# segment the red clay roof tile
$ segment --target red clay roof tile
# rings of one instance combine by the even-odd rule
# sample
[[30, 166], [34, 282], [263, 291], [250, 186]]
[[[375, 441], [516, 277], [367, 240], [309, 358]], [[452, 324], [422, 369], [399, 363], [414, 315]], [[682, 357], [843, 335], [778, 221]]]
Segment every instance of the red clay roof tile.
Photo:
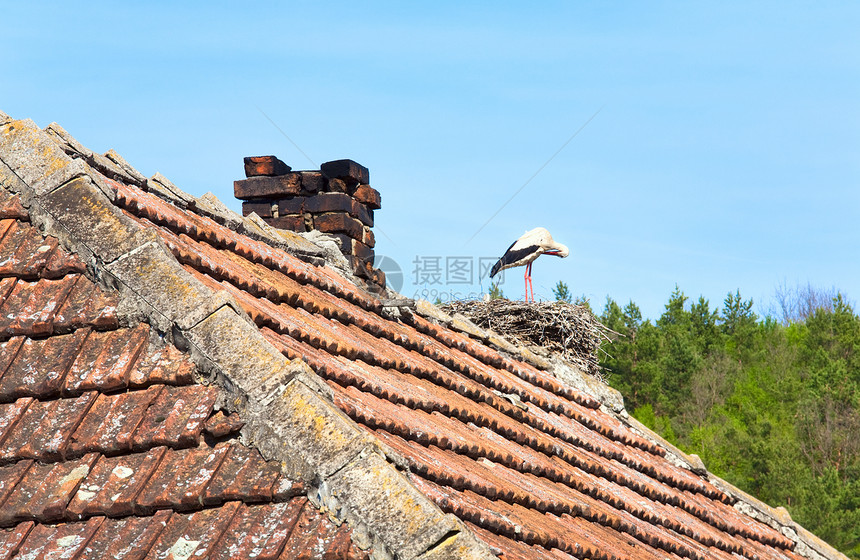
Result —
[[86, 555], [92, 558], [110, 558], [118, 560], [142, 560], [154, 544], [172, 514], [169, 510], [162, 510], [149, 517], [136, 517], [130, 516], [117, 519], [106, 518], [100, 525], [95, 533], [86, 545]]
[[129, 386], [134, 387], [145, 387], [152, 384], [185, 385], [193, 383], [194, 365], [189, 359], [172, 345], [164, 345], [164, 346], [148, 349], [139, 361], [129, 376]]
[[170, 517], [157, 540], [145, 558], [149, 560], [154, 560], [167, 557], [170, 550], [174, 557], [189, 558], [203, 558], [214, 549], [241, 505], [241, 502], [229, 502], [222, 507], [203, 510], [188, 514], [175, 514]]
[[192, 509], [202, 504], [207, 485], [225, 458], [230, 448], [226, 445], [220, 444], [214, 448], [204, 446], [166, 453], [164, 457], [137, 498], [138, 506], [145, 510], [154, 509], [170, 508], [183, 510]]
[[133, 438], [149, 406], [162, 390], [161, 386], [154, 386], [144, 390], [132, 391], [108, 395], [101, 392], [71, 437], [71, 441], [66, 452], [72, 456], [88, 451], [97, 450], [102, 453], [112, 455], [131, 451], [133, 446]]
[[305, 503], [301, 498], [289, 502], [267, 506], [242, 506], [226, 530], [218, 551], [213, 554], [212, 560], [232, 560], [242, 558], [255, 558], [259, 560], [273, 560], [277, 558], [299, 514]]
[[78, 460], [47, 464], [33, 463], [8, 497], [0, 510], [0, 525], [8, 525], [13, 521], [34, 519], [43, 522], [52, 522], [64, 519], [66, 506], [82, 481], [89, 473], [92, 466], [98, 458], [97, 454], [90, 454]]
[[248, 502], [255, 502], [272, 501], [275, 483], [280, 478], [280, 472], [276, 464], [266, 462], [257, 450], [238, 445], [229, 446], [227, 455], [207, 485], [202, 498], [204, 504], [212, 504], [232, 500], [240, 500]]
[[0, 511], [6, 511], [4, 505], [11, 494], [33, 464], [33, 460], [22, 460], [10, 464], [6, 466], [0, 467]]
[[209, 435], [215, 438], [220, 438], [237, 433], [244, 425], [244, 421], [242, 421], [238, 414], [226, 414], [220, 410], [204, 422], [204, 432]]
[[58, 280], [40, 280], [33, 282], [19, 280], [0, 308], [0, 333], [6, 336], [26, 335], [31, 336], [47, 335], [53, 332], [53, 318], [67, 297], [80, 275], [70, 275]]
[[27, 279], [37, 279], [54, 251], [58, 244], [57, 239], [52, 237], [44, 238], [37, 229], [26, 223], [10, 219], [12, 223], [0, 240], [0, 276], [14, 276]]
[[4, 303], [8, 296], [12, 291], [17, 282], [17, 279], [13, 277], [8, 277], [0, 279], [0, 306]]
[[114, 293], [107, 293], [97, 287], [85, 277], [80, 276], [73, 289], [54, 317], [54, 332], [62, 332], [83, 327], [92, 327], [99, 330], [114, 329], [118, 328], [117, 307], [118, 296]]
[[84, 274], [86, 271], [86, 267], [82, 261], [75, 255], [68, 253], [60, 247], [56, 247], [52, 252], [40, 274], [45, 278], [59, 278], [69, 274], [76, 273]]
[[[4, 216], [3, 215], [3, 219], [0, 219], [0, 243], [2, 240], [9, 231], [9, 230], [15, 226], [18, 220]], [[16, 196], [12, 198], [17, 198]]]
[[141, 324], [133, 329], [122, 329], [104, 332], [92, 332], [87, 338], [68, 374], [64, 386], [64, 394], [76, 394], [83, 391], [97, 389], [101, 391], [108, 392], [128, 387], [131, 374], [136, 362], [148, 342], [149, 328], [147, 324]]
[[45, 339], [34, 339], [18, 336], [3, 344], [9, 353], [9, 364], [0, 378], [0, 394], [3, 400], [29, 396], [45, 399], [59, 396], [67, 373], [88, 333], [88, 329], [81, 329], [71, 334], [56, 336]]
[[[0, 342], [0, 379], [3, 376], [12, 363], [16, 358], [26, 338], [24, 337], [13, 337], [13, 338]], [[8, 400], [12, 397], [4, 399]]]
[[10, 528], [4, 528], [0, 529], [0, 558], [5, 560], [13, 557], [18, 554], [21, 546], [27, 536], [35, 525], [34, 521], [20, 523]]
[[68, 505], [68, 511], [72, 516], [79, 517], [103, 514], [113, 517], [146, 513], [137, 504], [136, 497], [149, 481], [154, 471], [168, 450], [164, 447], [156, 447], [144, 453], [136, 453], [112, 457], [101, 457], [91, 470], [87, 477], [82, 483]]
[[204, 421], [209, 417], [217, 395], [217, 388], [196, 385], [184, 387], [164, 386], [146, 410], [145, 414], [133, 437], [133, 449], [145, 449], [153, 446], [164, 445], [175, 447], [184, 447], [198, 444]]
[[[0, 462], [29, 458], [45, 461], [60, 460], [70, 441], [70, 437], [97, 398], [97, 392], [90, 392], [73, 399], [61, 399], [50, 401], [33, 401], [23, 414], [11, 427], [0, 448]], [[26, 399], [19, 399], [18, 403]]]
[[315, 514], [314, 510], [308, 502], [298, 515], [296, 522], [291, 529], [289, 537], [285, 543], [284, 548], [278, 558], [285, 559], [301, 558], [303, 556], [310, 558], [317, 557], [322, 557], [321, 551], [325, 546], [326, 537], [330, 538], [329, 531], [330, 524], [326, 518]]
[[18, 196], [11, 196], [7, 194], [0, 196], [0, 217], [7, 219], [12, 219], [24, 221], [29, 221], [29, 215], [27, 211], [22, 205]]
[[[0, 404], [0, 445], [5, 444], [9, 437], [13, 433], [14, 428], [21, 417], [23, 417], [29, 407], [35, 400], [30, 397], [25, 397], [10, 403], [4, 404]], [[0, 465], [6, 461], [0, 460]]]
[[52, 559], [80, 557], [88, 543], [105, 520], [101, 517], [94, 517], [84, 523], [74, 523], [55, 525], [36, 524], [26, 536], [23, 543], [19, 547], [18, 554], [22, 557]]

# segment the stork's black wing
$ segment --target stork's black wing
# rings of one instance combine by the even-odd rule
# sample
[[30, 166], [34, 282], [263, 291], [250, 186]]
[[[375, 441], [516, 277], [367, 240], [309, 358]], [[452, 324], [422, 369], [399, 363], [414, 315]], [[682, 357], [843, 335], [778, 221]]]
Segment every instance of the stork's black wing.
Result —
[[536, 245], [527, 246], [514, 249], [517, 242], [514, 242], [500, 259], [493, 266], [490, 273], [491, 278], [497, 274], [501, 270], [508, 267], [523, 265], [523, 261], [532, 255], [539, 252], [540, 248]]

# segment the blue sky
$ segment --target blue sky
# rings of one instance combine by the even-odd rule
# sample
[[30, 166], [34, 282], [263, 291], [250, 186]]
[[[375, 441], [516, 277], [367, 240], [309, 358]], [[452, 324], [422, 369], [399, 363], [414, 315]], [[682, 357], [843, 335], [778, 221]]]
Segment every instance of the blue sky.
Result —
[[[779, 283], [838, 287], [856, 302], [860, 291], [860, 6], [855, 2], [583, 3], [439, 2], [424, 6], [401, 3], [150, 2], [144, 3], [7, 2], [3, 9], [4, 31], [0, 36], [0, 109], [16, 118], [31, 118], [42, 127], [55, 120], [89, 148], [102, 152], [114, 148], [147, 177], [158, 171], [195, 196], [211, 191], [238, 211], [231, 182], [243, 176], [242, 157], [274, 153], [295, 169], [309, 169], [331, 159], [352, 158], [368, 167], [384, 202], [376, 217], [377, 254], [391, 256], [404, 270], [403, 294], [469, 295], [488, 285], [446, 282], [446, 257], [472, 263], [498, 256], [523, 232], [541, 224], [572, 249], [569, 259], [542, 257], [533, 267], [535, 295], [548, 299], [558, 279], [602, 309], [607, 296], [639, 304], [646, 317], [657, 318], [676, 284], [690, 297], [704, 296], [715, 306], [736, 289], [765, 311]], [[502, 287], [508, 297], [523, 297], [521, 272], [508, 272]], [[427, 273], [438, 256], [443, 284], [414, 284], [416, 273]], [[520, 188], [520, 193], [489, 222], [490, 217]]]

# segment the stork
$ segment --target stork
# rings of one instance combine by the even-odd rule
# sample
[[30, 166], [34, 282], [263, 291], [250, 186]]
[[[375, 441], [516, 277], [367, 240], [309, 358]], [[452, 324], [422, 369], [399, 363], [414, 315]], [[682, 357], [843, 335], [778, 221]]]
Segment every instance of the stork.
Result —
[[529, 292], [531, 288], [531, 301], [534, 301], [531, 273], [532, 262], [542, 254], [553, 255], [563, 258], [569, 255], [568, 247], [562, 244], [554, 242], [549, 232], [544, 227], [538, 227], [525, 233], [511, 245], [502, 257], [493, 266], [490, 273], [491, 278], [501, 271], [512, 267], [525, 266], [524, 280], [525, 284], [525, 299], [529, 302]]

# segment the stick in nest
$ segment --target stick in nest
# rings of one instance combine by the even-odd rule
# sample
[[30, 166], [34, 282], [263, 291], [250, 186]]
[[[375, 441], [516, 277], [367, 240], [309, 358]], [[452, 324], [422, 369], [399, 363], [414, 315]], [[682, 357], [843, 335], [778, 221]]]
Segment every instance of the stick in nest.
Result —
[[546, 302], [528, 303], [499, 299], [484, 302], [479, 300], [463, 301], [454, 301], [441, 306], [447, 313], [461, 313], [482, 328], [490, 329], [523, 345], [537, 345], [558, 354], [564, 359], [575, 364], [584, 372], [603, 380], [598, 354], [604, 342], [609, 342], [615, 333], [600, 323], [587, 307], [563, 302]]

